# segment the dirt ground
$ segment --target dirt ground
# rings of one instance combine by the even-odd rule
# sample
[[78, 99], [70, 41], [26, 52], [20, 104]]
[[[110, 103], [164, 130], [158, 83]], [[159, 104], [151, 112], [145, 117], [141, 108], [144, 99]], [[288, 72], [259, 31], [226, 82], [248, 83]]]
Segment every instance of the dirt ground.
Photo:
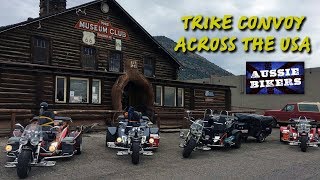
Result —
[[[160, 147], [153, 156], [142, 156], [138, 165], [132, 165], [130, 156], [116, 156], [117, 150], [106, 148], [105, 143], [105, 133], [86, 134], [83, 140], [83, 151], [81, 155], [72, 157], [71, 159], [58, 160], [56, 166], [43, 168], [36, 167], [32, 168], [29, 179], [66, 179], [70, 180], [77, 179], [168, 179], [320, 179], [320, 150], [317, 148], [309, 148], [305, 153], [300, 151], [298, 147], [280, 143], [279, 140], [279, 130], [277, 127], [264, 143], [257, 143], [253, 138], [249, 139], [247, 143], [243, 143], [240, 149], [216, 149], [208, 151], [197, 151], [192, 153], [189, 159], [182, 158], [182, 149], [178, 147], [180, 139], [178, 133], [161, 133]], [[16, 168], [4, 168], [6, 157], [3, 149], [0, 159], [1, 166], [0, 171], [0, 179], [17, 179]], [[4, 148], [7, 138], [0, 138], [0, 146]]]

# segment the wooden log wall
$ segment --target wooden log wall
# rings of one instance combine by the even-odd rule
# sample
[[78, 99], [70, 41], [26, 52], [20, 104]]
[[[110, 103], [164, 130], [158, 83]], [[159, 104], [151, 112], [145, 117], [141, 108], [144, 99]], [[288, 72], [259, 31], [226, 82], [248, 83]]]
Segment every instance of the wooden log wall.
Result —
[[[100, 20], [110, 21], [112, 26], [118, 28], [126, 30], [131, 38], [128, 40], [122, 39], [122, 52], [124, 61], [137, 60], [139, 71], [143, 73], [143, 59], [146, 57], [151, 57], [155, 59], [156, 63], [155, 74], [157, 78], [171, 79], [175, 79], [177, 74], [177, 64], [154, 43], [153, 43], [149, 37], [125, 16], [123, 12], [110, 1], [110, 12], [104, 15], [100, 10], [100, 3], [94, 4], [81, 10], [86, 10], [86, 15], [82, 14], [77, 15], [76, 10], [60, 15], [11, 30], [0, 34], [1, 41], [0, 42], [0, 60], [25, 63], [32, 63], [31, 54], [31, 38], [34, 36], [40, 36], [46, 38], [50, 41], [51, 47], [50, 65], [58, 67], [65, 67], [69, 68], [82, 69], [80, 60], [81, 48], [84, 44], [82, 41], [83, 30], [75, 29], [76, 23], [81, 19], [97, 22]], [[110, 40], [96, 37], [96, 42], [93, 46], [97, 52], [97, 70], [102, 71], [108, 70], [108, 61], [110, 57], [110, 53], [115, 50], [115, 39]]]
[[211, 89], [195, 89], [194, 94], [195, 111], [196, 110], [200, 110], [208, 108], [215, 110], [225, 110], [227, 109], [225, 101], [226, 99], [226, 91], [224, 90], [217, 89], [213, 89], [214, 95], [214, 97], [206, 97], [205, 95], [205, 91]]
[[[226, 110], [230, 110], [229, 103], [232, 103], [226, 100], [229, 98], [229, 100], [231, 96], [229, 87], [212, 85], [205, 84], [191, 83], [184, 82], [178, 81], [169, 81], [157, 80], [152, 82], [153, 84], [163, 86], [167, 86], [180, 88], [184, 88], [184, 107], [174, 107], [156, 106], [155, 110], [159, 116], [160, 120], [160, 126], [163, 128], [186, 128], [190, 123], [184, 118], [186, 115], [185, 110], [198, 110], [199, 112], [193, 115], [197, 118], [203, 117], [204, 110], [208, 108], [214, 110], [219, 110], [217, 111]], [[205, 97], [205, 91], [212, 91], [215, 95], [212, 97]]]
[[[160, 117], [162, 113], [172, 113], [183, 114], [186, 109], [204, 109], [208, 108], [217, 109], [224, 109], [228, 108], [229, 101], [225, 101], [230, 95], [225, 91], [230, 90], [229, 87], [216, 86], [175, 81], [177, 74], [178, 65], [156, 44], [134, 23], [115, 5], [113, 1], [108, 1], [110, 8], [110, 12], [104, 15], [100, 10], [100, 3], [93, 4], [89, 6], [82, 8], [87, 13], [77, 15], [75, 10], [26, 25], [22, 25], [14, 29], [0, 33], [0, 108], [31, 109], [33, 114], [37, 114], [40, 102], [44, 101], [48, 102], [52, 110], [76, 109], [99, 110], [112, 110], [111, 91], [112, 87], [117, 79], [123, 72], [118, 73], [108, 72], [110, 54], [115, 50], [115, 40], [103, 39], [96, 37], [96, 42], [93, 46], [97, 51], [96, 69], [88, 69], [81, 67], [81, 49], [83, 45], [82, 38], [83, 34], [82, 30], [75, 29], [75, 26], [80, 19], [91, 21], [97, 23], [99, 20], [110, 21], [113, 27], [119, 28], [127, 31], [129, 35], [129, 40], [122, 39], [122, 53], [124, 61], [138, 60], [138, 70], [143, 73], [143, 58], [148, 57], [155, 59], [155, 78], [148, 78], [153, 85], [171, 86], [173, 87], [184, 88], [184, 107], [157, 107]], [[102, 102], [100, 105], [88, 104], [55, 103], [55, 76], [75, 77], [82, 78], [100, 79], [102, 87], [101, 92], [101, 98]], [[34, 36], [40, 36], [49, 40], [50, 44], [50, 57], [49, 64], [43, 65], [34, 64], [32, 61], [32, 45], [31, 41]], [[101, 113], [91, 113], [84, 115], [72, 115], [76, 122], [106, 122], [108, 115]], [[180, 117], [175, 119], [172, 115], [172, 119], [164, 117], [161, 121], [170, 126], [176, 124], [180, 124]], [[205, 101], [204, 90], [214, 90], [215, 96], [213, 101]], [[23, 121], [31, 117], [30, 115], [17, 115], [17, 121]], [[0, 115], [0, 119], [9, 119], [9, 115]], [[67, 88], [67, 97], [69, 92]]]

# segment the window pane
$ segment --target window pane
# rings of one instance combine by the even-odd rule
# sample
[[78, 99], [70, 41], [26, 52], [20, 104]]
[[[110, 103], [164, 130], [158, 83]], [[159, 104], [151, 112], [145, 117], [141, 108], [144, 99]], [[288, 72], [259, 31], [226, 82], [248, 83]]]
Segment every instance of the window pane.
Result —
[[111, 55], [109, 63], [109, 71], [118, 72], [120, 72], [120, 66], [122, 59], [121, 55], [120, 53], [112, 52]]
[[95, 49], [90, 47], [83, 47], [82, 64], [83, 67], [92, 68], [94, 69], [95, 68], [96, 54]]
[[294, 105], [287, 105], [286, 107], [286, 111], [289, 111], [290, 112], [294, 110]]
[[178, 88], [178, 99], [177, 106], [179, 107], [183, 107], [184, 105], [184, 101], [183, 103], [184, 99], [184, 89], [180, 88]]
[[100, 84], [100, 80], [93, 80], [92, 83], [92, 103], [96, 104], [100, 104], [101, 103], [100, 100], [101, 99], [100, 96], [100, 88], [101, 88]]
[[56, 87], [56, 102], [65, 102], [65, 78], [61, 78], [59, 77], [57, 78]]
[[32, 55], [34, 64], [35, 63], [44, 64], [48, 64], [49, 54], [49, 41], [46, 40], [46, 39], [39, 37], [34, 37], [33, 40], [33, 50]]
[[175, 90], [177, 90], [173, 87], [165, 87], [164, 92], [165, 96], [164, 97], [164, 105], [167, 106], [175, 106], [176, 104], [175, 105], [176, 99], [176, 94]]
[[156, 105], [157, 105], [161, 106], [162, 104], [162, 86], [156, 86], [156, 97], [155, 101]]
[[308, 111], [315, 112], [319, 112], [319, 110], [317, 105], [309, 104], [299, 104], [299, 110], [302, 111]]
[[88, 80], [76, 79], [70, 79], [70, 103], [88, 103]]
[[144, 61], [144, 75], [147, 76], [152, 77], [154, 74], [154, 68], [153, 59], [147, 58], [145, 58]]

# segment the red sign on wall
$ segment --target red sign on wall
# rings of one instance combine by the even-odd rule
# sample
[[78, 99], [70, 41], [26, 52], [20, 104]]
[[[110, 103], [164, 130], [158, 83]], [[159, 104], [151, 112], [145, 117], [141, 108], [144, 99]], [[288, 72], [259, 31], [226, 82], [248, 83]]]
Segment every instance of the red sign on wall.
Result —
[[129, 40], [129, 36], [127, 31], [118, 28], [112, 27], [110, 22], [100, 20], [98, 23], [93, 22], [81, 19], [80, 19], [76, 25], [75, 26], [76, 29], [93, 32], [97, 33], [97, 37], [109, 39], [116, 38], [124, 39]]

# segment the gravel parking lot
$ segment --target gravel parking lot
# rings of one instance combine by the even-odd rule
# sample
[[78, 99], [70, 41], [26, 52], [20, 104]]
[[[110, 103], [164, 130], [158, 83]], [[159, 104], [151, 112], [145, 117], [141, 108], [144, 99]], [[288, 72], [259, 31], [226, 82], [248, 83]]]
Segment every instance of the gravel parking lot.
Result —
[[[320, 152], [318, 148], [309, 148], [306, 153], [301, 152], [299, 148], [283, 144], [279, 142], [279, 130], [277, 127], [264, 143], [256, 143], [254, 139], [249, 139], [247, 143], [243, 143], [241, 149], [216, 149], [208, 151], [197, 151], [192, 153], [189, 159], [182, 159], [182, 149], [178, 147], [179, 141], [179, 133], [161, 133], [160, 148], [153, 156], [141, 156], [140, 164], [136, 165], [131, 164], [131, 156], [116, 156], [116, 150], [105, 148], [105, 137], [104, 133], [86, 134], [83, 140], [84, 145], [83, 152], [80, 156], [75, 156], [70, 159], [58, 160], [56, 166], [43, 168], [32, 168], [29, 179], [114, 179], [320, 179]], [[0, 179], [17, 179], [16, 169], [4, 168], [6, 157], [3, 152], [0, 159], [2, 166], [0, 169]], [[0, 144], [3, 148], [8, 138], [0, 138]]]

